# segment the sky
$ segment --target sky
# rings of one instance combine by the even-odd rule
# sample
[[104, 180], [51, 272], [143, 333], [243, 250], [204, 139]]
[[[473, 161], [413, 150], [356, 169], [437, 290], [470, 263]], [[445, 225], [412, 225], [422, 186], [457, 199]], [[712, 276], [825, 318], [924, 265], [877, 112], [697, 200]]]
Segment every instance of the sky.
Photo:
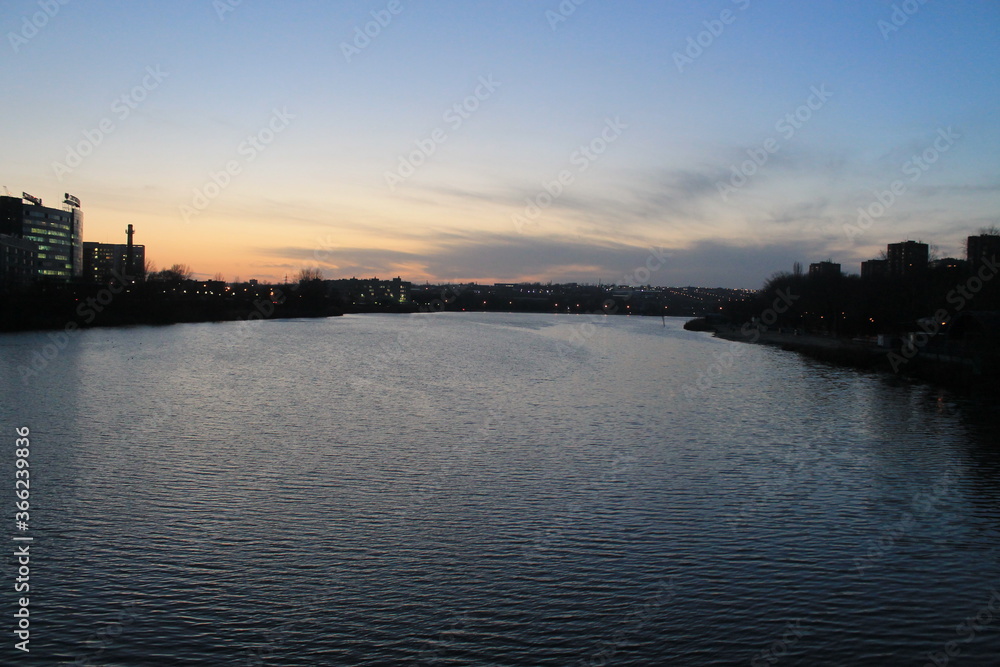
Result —
[[993, 0], [714, 0], [706, 2], [603, 0], [385, 0], [326, 2], [319, 0], [2, 0], [0, 186], [58, 205], [65, 192], [81, 198], [85, 240], [123, 243], [128, 223], [158, 268], [187, 263], [199, 278], [293, 280], [303, 268], [319, 268], [325, 277], [401, 277], [416, 283], [538, 281], [755, 288], [774, 272], [829, 258], [853, 273], [892, 242], [922, 239], [939, 256], [964, 256], [964, 238], [1000, 221], [1000, 5]]

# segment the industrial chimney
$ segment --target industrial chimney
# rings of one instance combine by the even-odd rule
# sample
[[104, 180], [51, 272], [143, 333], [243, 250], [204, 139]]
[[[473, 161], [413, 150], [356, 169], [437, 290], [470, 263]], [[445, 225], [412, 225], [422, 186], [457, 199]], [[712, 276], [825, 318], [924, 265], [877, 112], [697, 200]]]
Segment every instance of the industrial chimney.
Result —
[[127, 245], [126, 268], [125, 274], [130, 280], [134, 278], [135, 274], [133, 265], [134, 261], [133, 241], [134, 229], [133, 225], [129, 224], [126, 231], [127, 235]]

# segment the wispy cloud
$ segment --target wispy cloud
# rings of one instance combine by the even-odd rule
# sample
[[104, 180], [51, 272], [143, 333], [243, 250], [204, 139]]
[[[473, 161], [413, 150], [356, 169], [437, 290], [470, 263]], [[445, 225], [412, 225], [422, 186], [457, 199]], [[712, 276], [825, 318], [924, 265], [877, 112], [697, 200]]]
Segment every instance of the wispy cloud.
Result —
[[[645, 263], [653, 249], [641, 246], [611, 243], [593, 243], [556, 238], [547, 239], [491, 234], [462, 237], [458, 235], [425, 251], [406, 252], [365, 248], [340, 248], [330, 251], [321, 264], [327, 277], [395, 276], [405, 267], [409, 278], [417, 280], [465, 281], [472, 280], [483, 282], [538, 279], [543, 280], [618, 283]], [[651, 283], [661, 285], [681, 285], [696, 284], [738, 287], [757, 287], [775, 270], [790, 270], [795, 261], [811, 261], [824, 256], [822, 247], [803, 241], [757, 245], [745, 245], [715, 241], [701, 241], [686, 247], [656, 248], [657, 254], [669, 257], [650, 278]], [[292, 260], [290, 265], [315, 263], [314, 249], [286, 247], [260, 250], [260, 254]]]

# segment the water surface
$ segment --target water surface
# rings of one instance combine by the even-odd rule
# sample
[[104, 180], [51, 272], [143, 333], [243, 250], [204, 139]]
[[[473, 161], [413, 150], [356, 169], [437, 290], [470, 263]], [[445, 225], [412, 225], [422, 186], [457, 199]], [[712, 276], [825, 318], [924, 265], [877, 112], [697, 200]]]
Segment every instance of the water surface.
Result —
[[[78, 334], [39, 374], [22, 383], [17, 368], [50, 340], [44, 332], [0, 336], [1, 417], [12, 447], [15, 425], [32, 429], [32, 653], [21, 664], [170, 665], [730, 665], [924, 665], [953, 641], [951, 664], [995, 665], [1000, 647], [1000, 582], [1000, 465], [991, 407], [935, 389], [818, 364], [779, 350], [730, 343], [682, 330], [682, 320], [622, 317], [448, 313], [89, 330]], [[12, 471], [13, 454], [7, 447], [3, 469]], [[4, 500], [12, 526], [13, 497]]]

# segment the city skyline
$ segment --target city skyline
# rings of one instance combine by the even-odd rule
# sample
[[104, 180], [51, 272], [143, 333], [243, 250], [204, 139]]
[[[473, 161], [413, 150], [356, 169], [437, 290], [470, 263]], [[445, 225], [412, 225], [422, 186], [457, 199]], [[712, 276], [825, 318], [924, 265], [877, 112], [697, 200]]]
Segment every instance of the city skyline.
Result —
[[886, 243], [913, 239], [935, 244], [940, 256], [962, 257], [964, 238], [996, 223], [999, 180], [993, 161], [1000, 139], [992, 114], [997, 105], [998, 46], [991, 37], [1000, 9], [983, 1], [957, 7], [917, 2], [766, 4], [743, 0], [680, 8], [637, 3], [549, 2], [502, 10], [450, 1], [426, 8], [400, 0], [330, 8], [222, 1], [167, 6], [15, 2], [4, 20], [4, 84], [13, 100], [4, 129], [8, 158], [0, 169], [0, 185], [50, 199], [66, 191], [81, 197], [87, 241], [117, 242], [129, 223], [160, 268], [187, 263], [199, 277], [222, 274], [279, 281], [304, 266], [319, 266], [327, 277], [399, 275], [415, 282], [617, 282], [655, 255], [663, 258], [649, 283], [755, 288], [773, 271], [830, 257], [850, 268], [876, 256]]
[[[183, 264], [159, 267], [145, 262], [145, 245], [134, 244], [137, 257], [134, 269], [125, 270], [135, 230], [131, 223], [125, 231], [128, 244], [83, 239], [76, 235], [83, 253], [76, 267], [66, 263], [65, 273], [88, 282], [102, 283], [116, 276], [107, 272], [113, 268], [119, 275], [129, 277], [144, 276], [148, 272], [188, 274], [188, 280], [203, 281], [211, 274], [213, 281], [232, 282], [260, 281], [257, 277], [236, 276], [231, 280], [220, 272], [196, 274]], [[879, 272], [881, 266], [904, 261], [899, 257], [893, 259], [894, 249], [917, 248], [923, 256], [917, 271], [936, 263], [945, 262], [949, 267], [973, 262], [993, 251], [1000, 239], [1000, 228], [992, 226], [968, 235], [956, 256], [946, 257], [931, 249], [940, 248], [937, 244], [911, 240], [888, 243], [878, 256], [860, 262], [859, 271], [843, 270], [841, 263], [829, 259], [809, 262], [809, 273], [827, 273], [835, 267], [837, 275], [866, 277], [869, 272]], [[645, 263], [617, 280], [547, 281], [548, 284], [566, 285], [570, 284], [666, 288], [680, 285], [653, 284], [650, 280], [668, 259], [666, 250], [651, 248]], [[24, 192], [21, 197], [2, 195], [3, 202], [18, 202], [13, 205], [24, 212], [35, 211], [26, 221], [38, 216], [61, 216], [80, 211], [80, 199], [65, 192], [61, 207], [44, 206], [43, 198]], [[321, 268], [323, 251], [319, 251], [311, 262], [300, 263], [294, 276], [286, 274], [278, 281], [271, 276], [263, 281], [274, 284], [316, 279], [337, 282], [359, 280], [358, 276], [326, 275]], [[16, 231], [14, 236], [0, 234], [0, 241], [19, 247], [25, 242]], [[533, 280], [496, 281], [494, 285], [538, 285], [545, 281]], [[441, 284], [477, 285], [477, 280], [434, 281]], [[773, 267], [770, 275], [789, 274], [787, 267]], [[796, 260], [791, 267], [794, 273], [801, 273], [803, 262]], [[25, 261], [35, 262], [46, 255], [38, 255]], [[722, 288], [753, 291], [754, 288]], [[360, 279], [378, 281], [378, 276]], [[29, 279], [42, 277], [43, 271]], [[37, 253], [40, 248], [34, 247], [31, 252]], [[888, 273], [899, 274], [898, 268]], [[700, 287], [710, 288], [714, 286], [706, 284]], [[16, 215], [13, 223], [19, 224]]]

